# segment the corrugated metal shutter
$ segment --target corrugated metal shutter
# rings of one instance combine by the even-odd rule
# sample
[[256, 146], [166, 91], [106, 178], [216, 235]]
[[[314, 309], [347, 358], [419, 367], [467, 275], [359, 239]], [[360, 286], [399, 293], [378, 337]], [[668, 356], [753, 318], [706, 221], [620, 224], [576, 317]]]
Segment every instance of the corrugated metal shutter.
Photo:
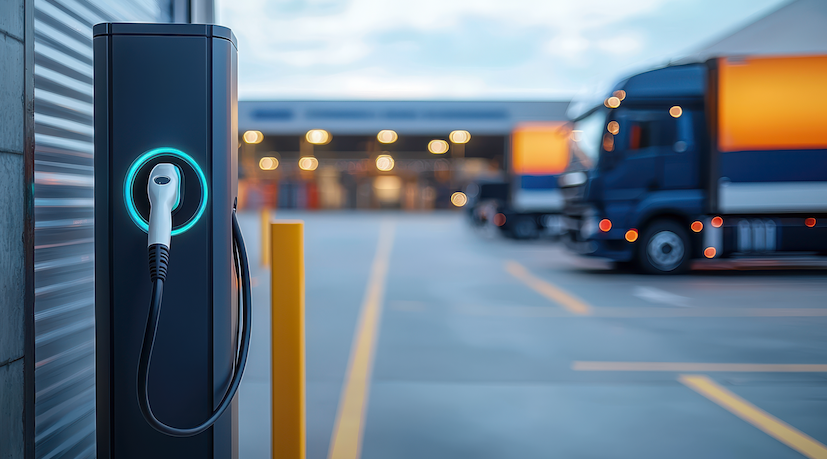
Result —
[[36, 458], [83, 458], [95, 456], [94, 333], [93, 235], [93, 107], [92, 24], [109, 21], [139, 21], [170, 22], [172, 0], [35, 0], [35, 186], [35, 274], [36, 386]]

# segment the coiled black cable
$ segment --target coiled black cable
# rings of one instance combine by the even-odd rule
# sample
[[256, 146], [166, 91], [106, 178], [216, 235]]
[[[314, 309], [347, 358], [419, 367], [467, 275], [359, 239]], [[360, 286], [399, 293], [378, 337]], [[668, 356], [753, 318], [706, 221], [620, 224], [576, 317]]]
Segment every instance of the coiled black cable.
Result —
[[[159, 244], [150, 246], [150, 269], [153, 286], [148, 317], [137, 372], [138, 401], [140, 409], [145, 419], [155, 430], [173, 437], [188, 437], [200, 434], [212, 426], [230, 405], [240, 385], [249, 352], [252, 308], [249, 266], [246, 249], [234, 209], [232, 213], [233, 235], [233, 247], [238, 283], [243, 299], [243, 323], [237, 357], [231, 382], [221, 401], [208, 419], [200, 425], [189, 428], [180, 428], [169, 426], [156, 418], [151, 408], [148, 392], [148, 373], [161, 311], [164, 283], [169, 256], [168, 248]], [[242, 312], [242, 302], [239, 302], [239, 312]]]

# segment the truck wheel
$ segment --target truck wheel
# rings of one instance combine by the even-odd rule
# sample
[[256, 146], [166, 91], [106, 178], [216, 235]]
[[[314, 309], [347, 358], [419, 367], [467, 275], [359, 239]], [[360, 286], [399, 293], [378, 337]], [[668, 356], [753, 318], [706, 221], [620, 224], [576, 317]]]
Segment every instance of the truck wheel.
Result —
[[637, 260], [643, 271], [652, 274], [678, 274], [686, 272], [689, 266], [691, 248], [689, 237], [685, 229], [675, 222], [670, 220], [659, 220], [650, 224], [645, 230], [638, 246]]
[[520, 239], [533, 239], [539, 236], [539, 232], [536, 223], [533, 218], [522, 216], [524, 217], [518, 217], [512, 225], [511, 231], [515, 238]]

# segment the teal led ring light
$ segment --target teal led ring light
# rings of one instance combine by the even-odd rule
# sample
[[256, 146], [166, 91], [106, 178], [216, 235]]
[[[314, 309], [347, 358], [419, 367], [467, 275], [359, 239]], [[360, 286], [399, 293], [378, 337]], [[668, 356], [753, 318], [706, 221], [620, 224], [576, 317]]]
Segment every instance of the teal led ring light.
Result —
[[194, 169], [198, 176], [202, 192], [201, 200], [196, 213], [187, 223], [180, 227], [172, 230], [171, 235], [174, 236], [186, 232], [199, 221], [206, 208], [208, 195], [207, 182], [204, 172], [191, 156], [175, 148], [162, 147], [148, 151], [135, 160], [130, 167], [127, 173], [124, 188], [125, 203], [130, 217], [135, 224], [146, 233], [149, 228], [148, 221], [139, 214], [134, 203], [133, 188], [134, 183], [137, 172], [149, 161], [154, 158], [160, 156], [172, 156], [181, 159]]

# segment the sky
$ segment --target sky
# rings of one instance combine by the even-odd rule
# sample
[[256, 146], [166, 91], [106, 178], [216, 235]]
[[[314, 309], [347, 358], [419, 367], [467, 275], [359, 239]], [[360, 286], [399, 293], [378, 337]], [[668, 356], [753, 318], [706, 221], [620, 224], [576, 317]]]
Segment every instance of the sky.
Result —
[[244, 100], [565, 100], [630, 73], [665, 64], [722, 37], [785, 4], [786, 0], [417, 0], [216, 0], [218, 23], [232, 28], [239, 41], [239, 99]]

